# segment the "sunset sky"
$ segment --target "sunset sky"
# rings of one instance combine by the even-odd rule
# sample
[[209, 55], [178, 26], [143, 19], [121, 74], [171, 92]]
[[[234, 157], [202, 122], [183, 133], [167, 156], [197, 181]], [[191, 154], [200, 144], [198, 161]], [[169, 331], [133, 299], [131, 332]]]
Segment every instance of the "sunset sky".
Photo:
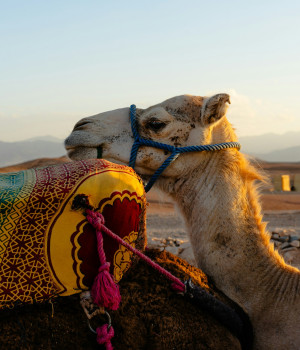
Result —
[[261, 0], [257, 1], [184, 1], [158, 0], [144, 1], [58, 0], [46, 1], [1, 1], [0, 20], [1, 43], [0, 86], [0, 141], [16, 141], [49, 134], [63, 139], [69, 134], [75, 122], [81, 118], [104, 111], [128, 106], [133, 103], [140, 107], [146, 107], [173, 96], [182, 94], [209, 95], [220, 92], [229, 92], [233, 100], [228, 115], [240, 136], [261, 134], [269, 132], [279, 133], [300, 130], [300, 1]]

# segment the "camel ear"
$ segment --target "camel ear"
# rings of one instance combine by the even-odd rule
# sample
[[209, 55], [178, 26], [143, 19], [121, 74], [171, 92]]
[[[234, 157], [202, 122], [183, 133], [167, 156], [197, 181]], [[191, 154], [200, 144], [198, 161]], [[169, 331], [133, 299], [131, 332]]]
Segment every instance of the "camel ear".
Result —
[[203, 126], [212, 124], [220, 119], [224, 116], [225, 116], [228, 106], [229, 103], [230, 105], [230, 96], [227, 94], [218, 94], [206, 99], [205, 98], [200, 114], [200, 120]]

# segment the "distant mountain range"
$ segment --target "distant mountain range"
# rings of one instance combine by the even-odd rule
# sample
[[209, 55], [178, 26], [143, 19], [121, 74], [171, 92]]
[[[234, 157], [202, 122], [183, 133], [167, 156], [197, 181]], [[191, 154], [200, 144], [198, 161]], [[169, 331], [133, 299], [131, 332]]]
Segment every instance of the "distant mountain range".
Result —
[[[263, 160], [271, 162], [300, 162], [300, 131], [298, 132], [289, 132], [281, 135], [275, 134], [268, 134], [256, 136], [248, 136], [239, 138], [242, 146], [242, 152]], [[63, 144], [63, 140], [50, 136], [41, 136], [22, 141], [16, 142], [0, 142], [0, 167], [3, 167], [20, 163], [40, 158], [50, 157], [51, 158], [64, 156], [66, 152]]]
[[39, 136], [35, 137], [25, 140], [26, 141], [46, 141], [51, 142], [58, 143], [62, 144], [63, 142], [63, 140], [59, 138], [49, 135], [45, 135], [47, 136]]
[[64, 148], [63, 141], [53, 137], [45, 136], [47, 137], [40, 137], [18, 142], [0, 142], [0, 167], [16, 164], [27, 161], [39, 158], [51, 157], [50, 158], [56, 157], [60, 157], [66, 154], [66, 152]]
[[252, 155], [256, 158], [270, 162], [300, 162], [300, 146], [295, 146], [297, 147], [291, 147], [282, 149], [278, 149], [274, 151], [268, 153], [260, 154], [253, 153], [250, 155]]
[[275, 134], [271, 133], [257, 136], [252, 136], [240, 137], [239, 140], [242, 146], [242, 152], [249, 154], [257, 158], [267, 161], [271, 162], [275, 161], [286, 162], [300, 162], [300, 131], [296, 132], [288, 132], [284, 134]]
[[278, 134], [270, 133], [256, 136], [252, 136], [238, 137], [241, 143], [244, 151], [246, 153], [263, 154], [267, 153], [272, 152], [278, 149], [283, 149], [298, 146], [300, 146], [300, 131], [296, 131], [294, 132], [289, 132], [282, 134]]

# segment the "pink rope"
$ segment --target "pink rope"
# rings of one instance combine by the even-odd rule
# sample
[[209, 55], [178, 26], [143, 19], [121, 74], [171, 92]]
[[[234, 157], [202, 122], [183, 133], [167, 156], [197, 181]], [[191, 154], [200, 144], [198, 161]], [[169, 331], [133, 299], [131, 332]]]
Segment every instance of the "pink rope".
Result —
[[163, 268], [159, 265], [154, 262], [148, 257], [146, 256], [138, 250], [134, 248], [120, 237], [107, 228], [104, 224], [104, 218], [102, 214], [98, 212], [95, 212], [87, 208], [86, 212], [89, 223], [92, 224], [96, 231], [104, 232], [105, 233], [112, 238], [132, 252], [138, 256], [149, 265], [151, 266], [168, 279], [173, 282], [172, 287], [178, 292], [185, 292], [185, 286], [183, 282], [179, 279]]
[[[117, 310], [119, 306], [121, 299], [118, 286], [115, 282], [113, 277], [109, 272], [110, 265], [107, 261], [103, 247], [103, 232], [131, 251], [171, 281], [173, 282], [172, 287], [178, 292], [185, 292], [185, 286], [183, 282], [154, 262], [149, 258], [126, 242], [120, 237], [107, 228], [104, 224], [105, 223], [103, 215], [90, 209], [86, 209], [87, 221], [95, 228], [97, 237], [97, 249], [100, 262], [100, 266], [98, 270], [98, 274], [95, 278], [91, 291], [94, 302], [97, 304], [113, 310]], [[97, 335], [97, 342], [100, 344], [105, 344], [106, 350], [114, 350], [110, 340], [114, 337], [114, 329], [106, 324], [96, 329]]]

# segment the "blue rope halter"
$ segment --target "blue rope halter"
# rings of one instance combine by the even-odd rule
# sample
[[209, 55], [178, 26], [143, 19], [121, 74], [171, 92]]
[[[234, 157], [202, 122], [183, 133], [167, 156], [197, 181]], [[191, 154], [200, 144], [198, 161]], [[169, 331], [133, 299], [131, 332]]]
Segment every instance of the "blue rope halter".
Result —
[[171, 154], [155, 172], [152, 176], [149, 181], [145, 187], [145, 191], [148, 192], [151, 188], [157, 179], [161, 174], [172, 162], [176, 160], [181, 153], [194, 152], [210, 151], [214, 151], [226, 149], [231, 148], [236, 148], [239, 150], [241, 146], [238, 142], [229, 142], [217, 144], [193, 146], [179, 147], [157, 142], [150, 140], [141, 138], [138, 133], [137, 129], [136, 114], [136, 106], [131, 104], [130, 109], [130, 113], [131, 127], [134, 138], [134, 143], [132, 147], [131, 152], [129, 164], [130, 167], [134, 168], [139, 147], [144, 145], [169, 151]]

